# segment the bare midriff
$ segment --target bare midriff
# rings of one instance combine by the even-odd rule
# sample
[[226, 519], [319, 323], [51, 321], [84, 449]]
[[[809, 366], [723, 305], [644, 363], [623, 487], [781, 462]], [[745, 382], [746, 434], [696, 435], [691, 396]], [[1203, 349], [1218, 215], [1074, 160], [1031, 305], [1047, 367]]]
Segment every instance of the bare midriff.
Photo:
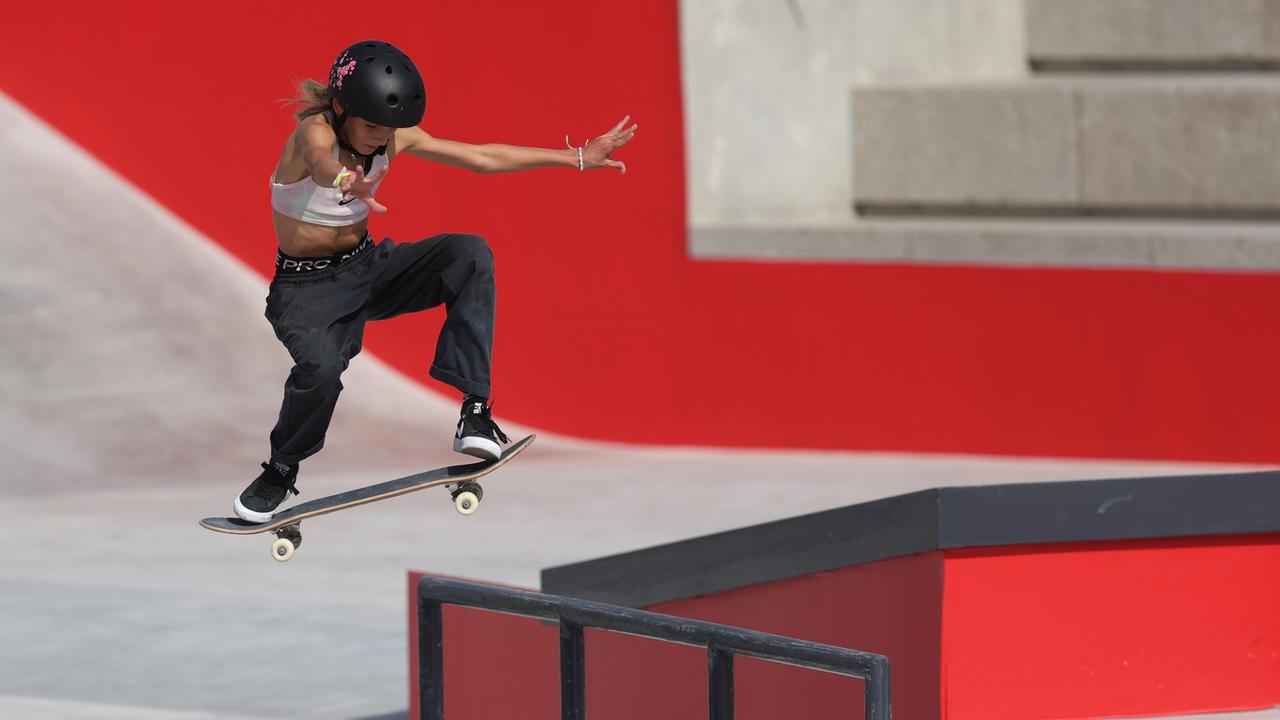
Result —
[[274, 226], [281, 252], [292, 257], [306, 258], [311, 257], [326, 257], [352, 249], [364, 238], [367, 232], [367, 218], [349, 226], [334, 227], [318, 225], [297, 220], [272, 210]]

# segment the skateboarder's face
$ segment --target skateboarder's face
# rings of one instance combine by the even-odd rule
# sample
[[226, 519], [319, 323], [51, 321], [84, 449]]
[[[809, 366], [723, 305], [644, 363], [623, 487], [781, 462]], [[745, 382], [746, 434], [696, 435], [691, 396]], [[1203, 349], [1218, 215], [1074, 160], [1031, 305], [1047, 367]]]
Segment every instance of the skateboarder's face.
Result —
[[[362, 154], [370, 154], [376, 151], [381, 146], [388, 144], [394, 132], [394, 128], [374, 124], [360, 117], [352, 115], [347, 117], [346, 121], [342, 124], [341, 132], [345, 141], [358, 152]], [[344, 111], [341, 101], [333, 100], [334, 110], [341, 115]]]
[[373, 124], [361, 118], [352, 118], [348, 126], [351, 128], [352, 140], [352, 146], [362, 153], [373, 153], [380, 147], [388, 143], [393, 133], [393, 128]]

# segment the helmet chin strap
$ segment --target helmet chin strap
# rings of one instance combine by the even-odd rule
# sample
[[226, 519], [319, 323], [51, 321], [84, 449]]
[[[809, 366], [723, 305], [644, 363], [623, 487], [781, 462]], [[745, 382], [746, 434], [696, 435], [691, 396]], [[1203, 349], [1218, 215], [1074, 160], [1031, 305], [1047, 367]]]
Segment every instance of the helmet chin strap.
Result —
[[340, 147], [356, 158], [363, 158], [362, 162], [364, 171], [367, 174], [371, 172], [374, 159], [376, 156], [385, 154], [387, 149], [387, 145], [383, 145], [378, 148], [373, 153], [366, 155], [357, 151], [350, 145], [346, 141], [343, 135], [342, 129], [346, 119], [345, 114], [341, 115], [331, 111], [331, 114], [334, 119], [332, 124]]

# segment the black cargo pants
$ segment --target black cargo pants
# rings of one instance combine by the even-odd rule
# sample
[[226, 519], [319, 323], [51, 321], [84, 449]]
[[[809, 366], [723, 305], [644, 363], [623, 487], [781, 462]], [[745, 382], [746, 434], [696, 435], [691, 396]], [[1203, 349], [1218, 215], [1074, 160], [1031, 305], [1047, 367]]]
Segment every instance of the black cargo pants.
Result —
[[493, 256], [485, 240], [475, 235], [447, 234], [412, 243], [397, 244], [388, 238], [376, 244], [368, 237], [348, 253], [327, 258], [293, 258], [278, 254], [276, 272], [266, 299], [266, 317], [296, 363], [286, 382], [279, 418], [270, 436], [272, 462], [297, 463], [321, 449], [342, 385], [339, 377], [361, 348], [365, 322], [445, 305], [447, 313], [429, 375], [464, 392], [490, 397], [490, 368], [496, 299]]

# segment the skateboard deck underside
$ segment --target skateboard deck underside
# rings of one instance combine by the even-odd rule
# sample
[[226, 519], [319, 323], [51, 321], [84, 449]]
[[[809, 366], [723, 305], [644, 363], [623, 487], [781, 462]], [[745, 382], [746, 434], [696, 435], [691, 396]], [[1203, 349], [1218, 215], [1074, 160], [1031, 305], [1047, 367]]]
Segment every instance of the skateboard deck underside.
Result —
[[444, 467], [297, 504], [281, 512], [265, 523], [252, 523], [237, 517], [212, 517], [201, 519], [200, 525], [210, 530], [231, 534], [254, 534], [272, 531], [298, 522], [304, 519], [436, 486], [474, 481], [494, 471], [530, 445], [537, 435], [531, 434], [508, 447], [498, 460]]

